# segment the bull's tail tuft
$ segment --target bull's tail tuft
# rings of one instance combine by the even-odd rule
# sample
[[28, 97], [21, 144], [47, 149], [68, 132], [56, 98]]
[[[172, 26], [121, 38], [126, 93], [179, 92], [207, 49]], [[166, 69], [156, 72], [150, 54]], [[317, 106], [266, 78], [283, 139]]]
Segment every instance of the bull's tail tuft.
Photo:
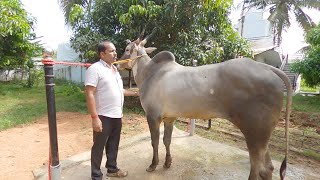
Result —
[[280, 176], [281, 180], [284, 180], [286, 172], [287, 164], [287, 158], [286, 156], [282, 163], [280, 169]]
[[283, 180], [285, 177], [287, 165], [287, 160], [289, 152], [289, 120], [291, 111], [292, 99], [292, 87], [289, 79], [283, 71], [281, 70], [266, 64], [263, 64], [263, 66], [267, 67], [270, 69], [281, 78], [286, 86], [287, 92], [287, 99], [286, 110], [285, 123], [286, 121], [285, 128], [286, 147], [285, 156], [285, 158], [282, 163], [280, 169], [280, 176], [281, 180]]

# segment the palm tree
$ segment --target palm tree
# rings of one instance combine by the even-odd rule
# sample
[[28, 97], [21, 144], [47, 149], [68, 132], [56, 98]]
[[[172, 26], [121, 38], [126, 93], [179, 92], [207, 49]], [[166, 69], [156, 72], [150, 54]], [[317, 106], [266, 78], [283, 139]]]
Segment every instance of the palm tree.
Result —
[[272, 24], [276, 39], [275, 39], [278, 45], [281, 41], [282, 32], [291, 25], [289, 13], [293, 13], [298, 23], [303, 29], [307, 33], [311, 28], [317, 26], [312, 20], [301, 8], [306, 8], [320, 10], [320, 0], [243, 0], [243, 9], [241, 10], [249, 9], [253, 7], [260, 9], [268, 9], [270, 13], [268, 19]]
[[92, 0], [58, 0], [59, 3], [61, 8], [62, 8], [65, 18], [67, 24], [69, 22], [69, 18], [70, 14], [71, 11], [73, 6], [75, 5], [79, 5], [84, 8], [88, 8], [89, 11], [91, 6]]

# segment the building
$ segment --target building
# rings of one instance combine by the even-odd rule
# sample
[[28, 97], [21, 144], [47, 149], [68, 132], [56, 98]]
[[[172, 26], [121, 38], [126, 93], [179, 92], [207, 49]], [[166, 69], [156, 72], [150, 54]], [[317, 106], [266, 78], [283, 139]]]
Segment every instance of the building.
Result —
[[244, 15], [239, 20], [238, 24], [235, 25], [235, 28], [242, 37], [246, 38], [249, 42], [253, 51], [254, 58], [256, 61], [268, 64], [278, 68], [282, 70], [286, 73], [290, 80], [293, 87], [294, 91], [299, 91], [300, 78], [298, 74], [290, 71], [290, 65], [293, 61], [288, 55], [283, 53], [281, 45], [277, 40], [273, 32], [271, 24], [268, 19], [268, 13], [264, 11], [266, 10], [253, 8], [248, 11], [241, 13]]
[[[83, 84], [85, 79], [85, 73], [86, 67], [82, 66], [76, 66], [60, 65], [56, 64], [55, 66], [54, 64], [54, 74], [56, 79], [62, 79], [70, 81], [81, 84]], [[73, 63], [74, 62], [80, 62], [79, 53], [76, 53], [69, 43], [62, 43], [58, 45], [57, 53], [57, 57], [56, 61], [67, 62]]]
[[[83, 84], [85, 80], [85, 72], [87, 68], [83, 66], [79, 66], [63, 65], [56, 64], [55, 66], [54, 64], [54, 74], [56, 79], [63, 79], [69, 81], [75, 82], [76, 83]], [[56, 61], [64, 62], [77, 63], [81, 62], [80, 58], [79, 57], [80, 54], [75, 52], [73, 48], [71, 47], [70, 43], [63, 43], [58, 45], [57, 53], [56, 58], [57, 56]], [[131, 87], [131, 84], [134, 83], [133, 78], [133, 76], [128, 74], [132, 74], [131, 71], [123, 70], [120, 73], [122, 77], [124, 85], [124, 86], [128, 86]], [[128, 81], [130, 77], [131, 81]]]

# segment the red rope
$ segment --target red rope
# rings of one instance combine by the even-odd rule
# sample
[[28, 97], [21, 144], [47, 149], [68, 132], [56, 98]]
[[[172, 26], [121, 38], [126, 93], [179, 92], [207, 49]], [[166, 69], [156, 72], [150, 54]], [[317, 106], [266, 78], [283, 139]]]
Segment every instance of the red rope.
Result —
[[55, 61], [51, 59], [45, 59], [41, 61], [43, 62], [42, 63], [45, 65], [52, 65], [59, 64], [66, 65], [77, 66], [81, 66], [88, 67], [92, 65], [89, 63], [81, 63], [65, 62]]
[[49, 154], [48, 167], [48, 180], [51, 180], [51, 167], [50, 169], [51, 162], [51, 147], [49, 144]]

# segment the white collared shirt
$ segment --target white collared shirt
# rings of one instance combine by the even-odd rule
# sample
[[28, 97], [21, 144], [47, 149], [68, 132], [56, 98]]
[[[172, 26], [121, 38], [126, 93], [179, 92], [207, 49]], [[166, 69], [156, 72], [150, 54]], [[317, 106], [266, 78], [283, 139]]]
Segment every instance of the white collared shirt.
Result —
[[98, 115], [101, 115], [113, 118], [120, 118], [123, 116], [122, 111], [124, 99], [123, 88], [123, 83], [121, 77], [119, 73], [114, 65], [112, 65], [116, 72], [114, 73], [111, 68], [107, 63], [100, 59], [101, 60], [93, 64], [87, 69], [86, 73], [85, 86], [92, 86], [96, 87], [95, 97], [96, 107]]

